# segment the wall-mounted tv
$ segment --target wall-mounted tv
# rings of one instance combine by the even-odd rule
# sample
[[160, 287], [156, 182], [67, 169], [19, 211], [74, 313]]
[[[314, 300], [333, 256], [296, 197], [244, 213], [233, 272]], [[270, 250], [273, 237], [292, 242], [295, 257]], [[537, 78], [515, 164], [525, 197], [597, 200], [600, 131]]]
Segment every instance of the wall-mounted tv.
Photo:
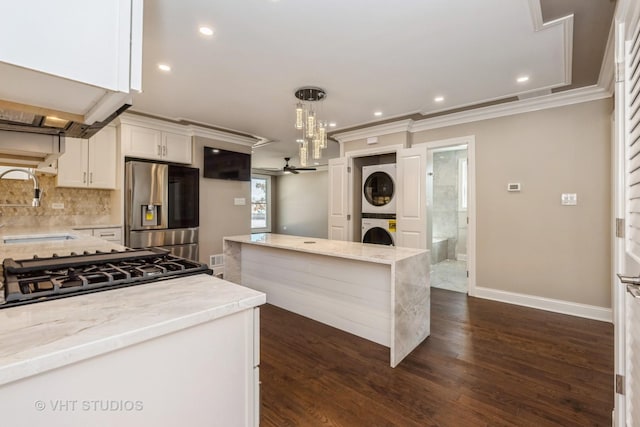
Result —
[[251, 155], [249, 154], [231, 151], [204, 146], [204, 159], [203, 176], [207, 178], [227, 180], [251, 181]]

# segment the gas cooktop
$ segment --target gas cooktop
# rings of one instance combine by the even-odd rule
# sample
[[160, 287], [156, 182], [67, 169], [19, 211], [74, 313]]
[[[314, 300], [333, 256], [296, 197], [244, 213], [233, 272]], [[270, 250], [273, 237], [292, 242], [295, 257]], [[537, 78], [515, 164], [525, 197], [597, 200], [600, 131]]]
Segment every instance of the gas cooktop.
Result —
[[129, 286], [177, 277], [212, 272], [206, 265], [172, 255], [167, 250], [159, 248], [149, 248], [134, 250], [73, 254], [67, 256], [54, 256], [46, 258], [34, 257], [30, 259], [16, 260], [10, 258], [3, 260], [5, 302], [0, 308], [30, 303]]

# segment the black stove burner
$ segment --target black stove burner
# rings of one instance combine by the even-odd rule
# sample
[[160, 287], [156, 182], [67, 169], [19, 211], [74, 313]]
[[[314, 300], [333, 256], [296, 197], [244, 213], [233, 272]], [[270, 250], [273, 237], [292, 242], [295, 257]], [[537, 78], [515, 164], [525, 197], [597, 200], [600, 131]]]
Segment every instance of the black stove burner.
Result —
[[172, 255], [167, 250], [159, 248], [149, 248], [140, 250], [112, 251], [107, 253], [99, 252], [92, 254], [86, 252], [82, 255], [59, 256], [55, 254], [49, 258], [38, 258], [19, 260], [5, 259], [3, 263], [4, 275], [5, 304], [0, 306], [0, 308], [33, 302], [145, 283], [176, 277], [204, 273], [213, 274], [206, 265]]

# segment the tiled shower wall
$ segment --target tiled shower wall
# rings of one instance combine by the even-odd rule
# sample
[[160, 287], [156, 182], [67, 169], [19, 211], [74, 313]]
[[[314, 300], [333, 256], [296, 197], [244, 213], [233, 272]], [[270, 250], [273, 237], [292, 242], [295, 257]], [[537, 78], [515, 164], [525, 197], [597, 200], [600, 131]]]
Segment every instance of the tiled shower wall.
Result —
[[[55, 176], [37, 174], [42, 191], [41, 206], [37, 208], [29, 207], [0, 207], [0, 224], [29, 227], [36, 226], [69, 226], [109, 224], [111, 211], [111, 190], [64, 188], [55, 187]], [[33, 196], [33, 183], [32, 179], [26, 180], [0, 179], [0, 204], [31, 204]], [[52, 209], [52, 203], [64, 203], [64, 209]]]
[[459, 210], [458, 201], [458, 159], [467, 158], [467, 149], [454, 151], [434, 152], [433, 157], [433, 202], [432, 225], [432, 234], [434, 238], [446, 238], [448, 242], [448, 252], [446, 258], [451, 259], [456, 259], [456, 255], [466, 254], [466, 233], [467, 229], [466, 218], [467, 212]]

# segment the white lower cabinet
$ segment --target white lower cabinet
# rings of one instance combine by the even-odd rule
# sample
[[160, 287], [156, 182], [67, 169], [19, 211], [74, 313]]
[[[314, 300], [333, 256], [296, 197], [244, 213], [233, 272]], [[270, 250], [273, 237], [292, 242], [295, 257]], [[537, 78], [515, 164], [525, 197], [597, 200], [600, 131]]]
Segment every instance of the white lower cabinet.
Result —
[[56, 186], [61, 187], [116, 189], [116, 162], [117, 144], [115, 127], [109, 125], [89, 139], [71, 138], [65, 138], [65, 153], [58, 158], [58, 169]]
[[112, 242], [118, 244], [122, 244], [122, 229], [119, 227], [108, 227], [106, 228], [100, 227], [96, 228], [81, 228], [73, 229], [77, 232], [81, 234], [97, 237], [107, 241]]
[[[0, 385], [0, 401], [13, 411], [2, 415], [6, 424], [13, 427], [42, 426], [149, 426], [230, 427], [257, 427], [259, 422], [258, 368], [254, 364], [254, 334], [260, 334], [254, 328], [254, 316], [259, 316], [259, 308], [249, 308], [242, 311], [172, 331], [167, 327], [148, 328], [149, 337], [137, 343], [97, 355], [93, 354], [91, 344], [70, 351], [69, 359], [73, 362], [30, 377], [26, 370], [24, 379]], [[154, 336], [154, 331], [164, 328], [167, 332]]]

